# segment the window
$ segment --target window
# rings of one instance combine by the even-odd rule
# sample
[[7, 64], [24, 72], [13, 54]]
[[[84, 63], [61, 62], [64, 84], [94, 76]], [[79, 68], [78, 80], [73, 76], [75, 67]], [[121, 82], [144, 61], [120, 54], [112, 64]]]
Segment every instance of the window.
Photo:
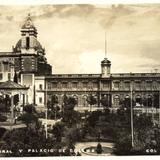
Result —
[[115, 89], [119, 89], [119, 82], [114, 82], [114, 87]]
[[2, 72], [2, 63], [0, 63], [0, 72]]
[[30, 38], [28, 37], [26, 37], [26, 49], [29, 49], [30, 47]]
[[42, 97], [39, 97], [39, 103], [42, 103]]
[[120, 100], [118, 95], [117, 94], [114, 98], [114, 104], [117, 108], [119, 105]]
[[138, 90], [141, 88], [141, 83], [140, 82], [136, 82], [135, 85], [135, 89]]
[[51, 89], [51, 83], [48, 83], [48, 89]]
[[82, 82], [79, 82], [79, 88], [80, 88], [84, 87], [82, 86]]
[[42, 90], [42, 84], [40, 84], [39, 87], [40, 90]]
[[62, 84], [62, 88], [67, 88], [68, 84], [67, 86], [67, 82], [63, 82]]
[[9, 67], [8, 63], [4, 63], [4, 72], [5, 72], [9, 71]]
[[0, 80], [4, 79], [3, 78], [3, 74], [1, 72], [0, 74]]
[[130, 82], [125, 82], [125, 89], [130, 89]]
[[103, 84], [104, 89], [105, 88], [109, 88], [109, 83], [105, 82]]
[[8, 73], [8, 80], [12, 79], [11, 78], [11, 73]]
[[77, 88], [78, 84], [77, 82], [73, 82], [72, 86], [73, 88]]
[[86, 88], [87, 88], [87, 86], [88, 82], [83, 82], [83, 87]]
[[98, 86], [99, 85], [95, 82], [93, 82], [93, 88], [97, 88]]
[[93, 86], [92, 82], [89, 82], [88, 87], [91, 89]]
[[52, 88], [57, 88], [57, 83], [55, 82], [52, 83]]
[[152, 82], [149, 81], [145, 84], [147, 85], [147, 89], [151, 89], [152, 87]]

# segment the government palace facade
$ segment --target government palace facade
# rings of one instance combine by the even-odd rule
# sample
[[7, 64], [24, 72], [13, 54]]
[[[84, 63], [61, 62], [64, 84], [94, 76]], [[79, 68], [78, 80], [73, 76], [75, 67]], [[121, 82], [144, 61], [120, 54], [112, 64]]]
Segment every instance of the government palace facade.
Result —
[[[122, 101], [131, 97], [131, 91], [133, 91], [133, 98], [135, 102], [136, 106], [153, 107], [157, 107], [154, 102], [157, 97], [159, 103], [160, 79], [160, 73], [111, 73], [111, 62], [106, 57], [101, 62], [101, 74], [56, 74], [52, 73], [52, 66], [47, 63], [47, 59], [45, 57], [45, 50], [40, 43], [37, 38], [37, 30], [32, 21], [29, 14], [21, 28], [21, 38], [13, 48], [11, 52], [0, 52], [0, 83], [9, 80], [13, 80], [15, 73], [18, 75], [18, 83], [25, 86], [29, 87], [27, 96], [25, 95], [25, 103], [31, 103], [35, 104], [37, 108], [42, 109], [46, 106], [46, 102], [51, 99], [53, 95], [57, 97], [59, 106], [62, 106], [64, 94], [65, 95], [74, 97], [77, 101], [76, 109], [84, 111], [89, 109], [89, 105], [86, 98], [90, 95], [94, 96], [97, 100], [96, 104], [91, 107], [96, 108], [102, 108], [101, 99], [105, 97], [107, 104], [111, 107], [116, 108], [120, 106]], [[24, 95], [20, 95], [21, 99]]]

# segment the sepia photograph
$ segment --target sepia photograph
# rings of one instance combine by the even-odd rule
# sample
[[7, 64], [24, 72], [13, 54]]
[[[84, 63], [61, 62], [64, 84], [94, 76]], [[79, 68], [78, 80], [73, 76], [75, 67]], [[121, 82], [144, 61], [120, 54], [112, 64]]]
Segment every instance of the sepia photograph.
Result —
[[110, 156], [160, 155], [160, 42], [160, 3], [128, 3], [98, 4], [97, 0], [97, 4], [93, 3], [83, 4], [65, 4], [9, 5], [4, 5], [0, 4], [0, 157], [44, 157], [75, 156]]

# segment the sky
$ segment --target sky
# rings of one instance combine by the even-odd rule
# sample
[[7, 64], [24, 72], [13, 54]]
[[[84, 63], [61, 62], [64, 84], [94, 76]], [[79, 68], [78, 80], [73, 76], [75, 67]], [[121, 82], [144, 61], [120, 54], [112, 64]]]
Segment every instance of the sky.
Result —
[[156, 68], [160, 72], [160, 10], [160, 4], [103, 4], [95, 5], [97, 4], [73, 4], [59, 5], [54, 5], [12, 5], [0, 5], [0, 51], [11, 51], [13, 45], [15, 46], [20, 37], [20, 29], [24, 22], [29, 12], [30, 13], [34, 24], [38, 31], [38, 39], [42, 46], [45, 48], [48, 61], [53, 67], [53, 73], [65, 74], [74, 73], [100, 73], [101, 69], [100, 62], [104, 59], [105, 53], [105, 33], [106, 31], [107, 43], [107, 58], [112, 62], [111, 69], [111, 73], [142, 72], [154, 72]]

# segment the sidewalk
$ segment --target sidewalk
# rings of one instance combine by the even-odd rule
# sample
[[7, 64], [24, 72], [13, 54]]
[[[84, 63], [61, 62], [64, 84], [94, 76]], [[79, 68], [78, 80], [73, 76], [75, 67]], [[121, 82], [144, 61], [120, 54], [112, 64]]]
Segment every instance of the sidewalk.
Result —
[[0, 122], [0, 126], [1, 128], [5, 128], [7, 130], [11, 130], [11, 127], [13, 129], [24, 128], [27, 126], [23, 123], [19, 121], [18, 120], [16, 124], [11, 124], [11, 122], [7, 121], [5, 122]]

